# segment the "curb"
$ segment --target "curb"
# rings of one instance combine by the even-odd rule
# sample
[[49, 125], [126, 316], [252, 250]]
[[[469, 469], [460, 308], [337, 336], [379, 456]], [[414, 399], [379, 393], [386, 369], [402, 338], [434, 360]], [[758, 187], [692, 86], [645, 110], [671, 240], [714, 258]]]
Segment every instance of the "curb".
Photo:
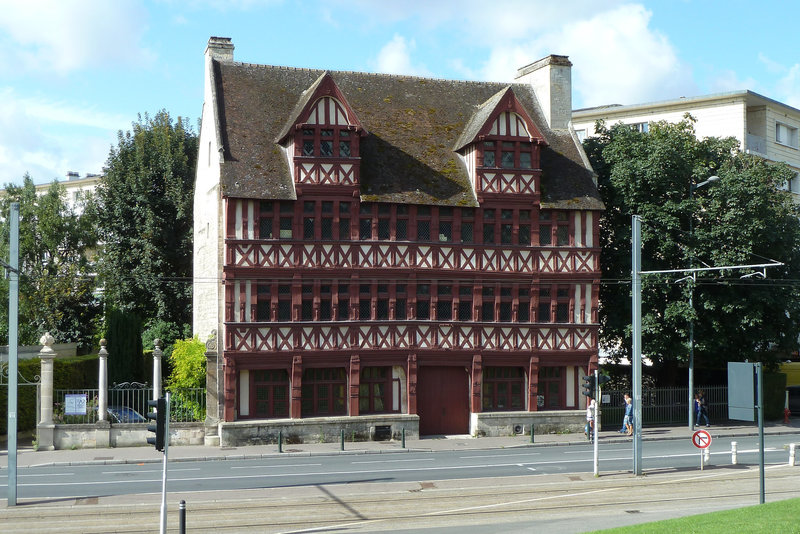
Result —
[[[237, 460], [255, 460], [271, 458], [352, 455], [388, 454], [407, 453], [428, 453], [459, 450], [484, 451], [503, 449], [524, 449], [528, 448], [591, 445], [592, 441], [577, 439], [515, 444], [507, 446], [470, 447], [469, 449], [458, 449], [453, 447], [441, 448], [425, 448], [413, 447], [390, 449], [353, 449], [317, 451], [272, 452], [259, 454], [244, 454], [204, 455], [170, 458], [169, 462], [173, 463]], [[163, 462], [163, 458], [122, 459], [58, 461], [33, 464], [24, 467], [63, 467], [97, 465], [151, 464]], [[756, 431], [723, 431], [713, 434], [714, 439], [727, 438], [754, 437], [760, 434]], [[616, 431], [605, 431], [614, 433], [610, 436], [600, 436], [600, 444], [608, 444], [631, 443], [633, 438], [616, 435]], [[687, 430], [687, 435], [643, 436], [642, 441], [684, 440], [691, 438]], [[765, 435], [798, 435], [800, 431], [793, 429], [784, 429], [765, 433]]]

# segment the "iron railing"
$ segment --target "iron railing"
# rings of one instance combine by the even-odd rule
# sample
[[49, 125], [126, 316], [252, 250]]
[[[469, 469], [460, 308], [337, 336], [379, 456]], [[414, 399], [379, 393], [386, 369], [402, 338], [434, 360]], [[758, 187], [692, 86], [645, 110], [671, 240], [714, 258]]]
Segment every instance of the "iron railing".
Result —
[[[99, 389], [55, 389], [54, 394], [54, 412], [53, 416], [55, 424], [89, 424], [97, 422], [98, 418], [97, 410]], [[206, 388], [174, 388], [169, 390], [171, 394], [170, 422], [201, 422], [205, 421], [206, 405]], [[108, 394], [108, 410], [118, 410], [125, 407], [135, 411], [145, 419], [148, 411], [147, 401], [152, 398], [153, 392], [152, 387], [146, 384], [125, 383], [109, 387]], [[81, 395], [86, 397], [86, 415], [67, 415], [66, 410], [66, 403], [67, 395]]]
[[[642, 394], [642, 426], [684, 423], [688, 425], [689, 391], [685, 388], [644, 388]], [[708, 416], [712, 423], [727, 420], [727, 386], [697, 387], [697, 391], [703, 390], [707, 405]], [[602, 414], [604, 427], [608, 430], [618, 422], [621, 428], [624, 412], [624, 393], [632, 394], [630, 391], [612, 390], [603, 390], [602, 394], [604, 398], [608, 396], [609, 401], [602, 404]]]

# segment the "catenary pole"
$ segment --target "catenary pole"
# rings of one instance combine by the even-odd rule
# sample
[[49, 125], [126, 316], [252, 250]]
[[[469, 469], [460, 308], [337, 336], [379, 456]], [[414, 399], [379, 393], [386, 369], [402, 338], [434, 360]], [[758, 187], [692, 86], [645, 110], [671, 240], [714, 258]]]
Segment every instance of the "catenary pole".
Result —
[[642, 423], [641, 415], [642, 387], [642, 348], [641, 279], [642, 275], [655, 274], [684, 273], [749, 269], [761, 269], [764, 277], [768, 267], [784, 266], [782, 262], [773, 261], [769, 263], [742, 265], [728, 265], [716, 267], [709, 267], [646, 271], [641, 270], [641, 217], [633, 214], [632, 220], [632, 358], [633, 402], [634, 406], [633, 471], [635, 475], [642, 475], [642, 441], [641, 437]]
[[633, 386], [632, 390], [634, 414], [633, 434], [633, 473], [638, 476], [642, 474], [641, 423], [642, 381], [642, 327], [641, 304], [641, 218], [635, 214], [632, 218], [632, 318], [633, 340]]
[[8, 375], [8, 414], [7, 418], [8, 470], [8, 506], [16, 506], [17, 496], [17, 434], [18, 422], [17, 418], [18, 404], [18, 311], [19, 289], [19, 203], [13, 202], [10, 206], [10, 213], [9, 264], [5, 265], [9, 275], [9, 309], [8, 352], [9, 356]]

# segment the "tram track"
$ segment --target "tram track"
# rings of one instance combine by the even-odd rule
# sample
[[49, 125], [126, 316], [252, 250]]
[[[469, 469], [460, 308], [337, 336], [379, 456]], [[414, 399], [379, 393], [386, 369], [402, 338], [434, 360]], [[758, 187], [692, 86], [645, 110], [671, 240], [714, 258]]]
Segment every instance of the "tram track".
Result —
[[[218, 492], [179, 493], [170, 495], [169, 528], [177, 529], [177, 498], [187, 501], [187, 521], [192, 531], [288, 533], [324, 529], [358, 532], [388, 531], [399, 528], [429, 528], [437, 525], [501, 523], [523, 519], [533, 521], [582, 514], [595, 517], [610, 513], [646, 515], [661, 510], [696, 512], [699, 494], [708, 510], [738, 507], [748, 500], [758, 502], [758, 470], [753, 466], [711, 468], [702, 473], [695, 470], [653, 471], [640, 478], [626, 473], [605, 474], [596, 478], [588, 474], [556, 475], [470, 480], [380, 484], [362, 483]], [[4, 532], [31, 532], [31, 517], [38, 517], [36, 532], [143, 532], [158, 531], [159, 500], [155, 494], [110, 498], [72, 500], [71, 504], [22, 505], [0, 510], [0, 519]], [[770, 466], [768, 500], [780, 500], [799, 496], [795, 470], [786, 466]], [[124, 504], [134, 498], [138, 504]]]

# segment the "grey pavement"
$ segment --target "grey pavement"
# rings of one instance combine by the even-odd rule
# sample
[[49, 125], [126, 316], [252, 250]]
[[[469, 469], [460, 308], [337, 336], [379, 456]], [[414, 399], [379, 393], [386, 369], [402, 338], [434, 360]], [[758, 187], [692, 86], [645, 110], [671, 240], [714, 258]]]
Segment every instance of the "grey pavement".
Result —
[[[535, 434], [532, 442], [530, 436], [487, 437], [453, 436], [424, 437], [420, 439], [406, 439], [404, 448], [401, 441], [387, 441], [345, 442], [343, 449], [341, 442], [284, 444], [280, 453], [277, 444], [229, 447], [211, 446], [169, 446], [168, 457], [170, 462], [200, 460], [257, 458], [290, 455], [376, 454], [415, 451], [471, 450], [587, 444], [586, 437], [581, 433]], [[102, 464], [147, 463], [163, 461], [163, 455], [151, 446], [117, 448], [35, 451], [28, 442], [20, 441], [17, 452], [17, 468], [35, 466]], [[720, 425], [696, 428], [709, 431], [713, 440], [759, 435], [756, 423], [727, 422]], [[692, 432], [687, 425], [679, 426], [645, 427], [642, 433], [642, 441], [667, 439], [680, 440], [691, 440]], [[796, 434], [800, 443], [800, 418], [793, 418], [789, 423], [771, 422], [765, 425], [764, 432], [771, 435]], [[617, 432], [617, 424], [609, 425], [613, 430], [600, 431], [599, 444], [631, 442], [631, 438]], [[0, 452], [0, 469], [8, 466], [8, 453], [5, 444]]]

